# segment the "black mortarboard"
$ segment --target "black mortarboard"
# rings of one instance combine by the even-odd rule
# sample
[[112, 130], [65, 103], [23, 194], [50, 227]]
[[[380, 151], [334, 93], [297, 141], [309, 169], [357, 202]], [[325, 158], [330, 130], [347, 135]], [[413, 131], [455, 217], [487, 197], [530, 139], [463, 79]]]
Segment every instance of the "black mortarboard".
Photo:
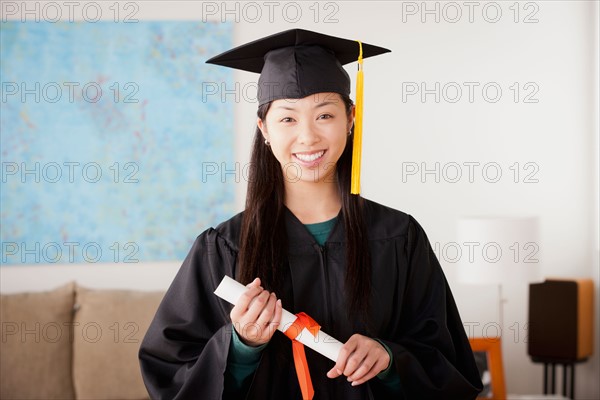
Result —
[[[325, 92], [332, 92], [350, 95], [350, 79], [342, 65], [359, 60], [360, 46], [358, 41], [339, 38], [301, 29], [292, 29], [262, 38], [240, 46], [213, 57], [205, 62], [261, 74], [258, 83], [258, 97], [259, 105], [278, 99], [287, 98], [302, 98], [314, 93]], [[391, 51], [377, 46], [362, 43], [362, 57], [366, 58]]]
[[237, 47], [211, 58], [205, 62], [261, 74], [258, 81], [258, 101], [260, 105], [279, 99], [288, 98], [303, 98], [314, 93], [331, 92], [350, 95], [350, 77], [341, 65], [357, 60], [359, 67], [357, 78], [356, 107], [352, 172], [352, 186], [351, 193], [358, 194], [360, 185], [360, 167], [362, 140], [362, 88], [363, 82], [362, 59], [382, 54], [391, 51], [384, 48], [363, 43], [356, 40], [350, 40], [301, 29], [292, 29], [262, 38]]

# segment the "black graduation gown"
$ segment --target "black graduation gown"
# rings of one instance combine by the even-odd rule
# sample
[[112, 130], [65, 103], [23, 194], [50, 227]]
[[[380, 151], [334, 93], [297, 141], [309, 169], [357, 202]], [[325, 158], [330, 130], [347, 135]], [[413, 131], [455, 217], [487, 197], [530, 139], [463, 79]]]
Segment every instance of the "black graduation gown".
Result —
[[[393, 366], [400, 375], [403, 399], [474, 399], [482, 387], [476, 365], [458, 312], [446, 280], [423, 229], [410, 215], [367, 200], [365, 208], [373, 270], [372, 277], [372, 336], [381, 340], [393, 351]], [[161, 303], [142, 343], [139, 354], [143, 378], [152, 399], [221, 399], [223, 395], [224, 375], [233, 327], [229, 315], [232, 306], [212, 293], [225, 275], [235, 277], [242, 212], [214, 229], [209, 229], [199, 235]], [[289, 269], [282, 292], [277, 294], [285, 308], [292, 313], [304, 311], [316, 320], [325, 332], [344, 343], [354, 333], [367, 333], [362, 326], [349, 318], [346, 309], [344, 284], [346, 259], [344, 227], [340, 217], [322, 249], [298, 219], [286, 208], [286, 224], [289, 243]], [[258, 368], [250, 379], [247, 392], [238, 398], [267, 400], [302, 399], [294, 367], [290, 340], [277, 331], [262, 353]], [[392, 397], [377, 377], [362, 385], [353, 388], [344, 376], [333, 379], [327, 378], [325, 373], [335, 365], [332, 361], [305, 347], [316, 399], [386, 399]]]

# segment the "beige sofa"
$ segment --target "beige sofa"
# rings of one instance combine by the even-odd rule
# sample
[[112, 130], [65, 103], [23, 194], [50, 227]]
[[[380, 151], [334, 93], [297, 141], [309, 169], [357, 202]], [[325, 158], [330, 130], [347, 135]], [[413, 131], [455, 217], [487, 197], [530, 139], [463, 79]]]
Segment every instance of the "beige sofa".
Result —
[[72, 282], [51, 291], [3, 294], [0, 299], [1, 340], [0, 345], [0, 399], [147, 399], [148, 395], [142, 382], [137, 354], [142, 339], [164, 293], [127, 290], [87, 289]]

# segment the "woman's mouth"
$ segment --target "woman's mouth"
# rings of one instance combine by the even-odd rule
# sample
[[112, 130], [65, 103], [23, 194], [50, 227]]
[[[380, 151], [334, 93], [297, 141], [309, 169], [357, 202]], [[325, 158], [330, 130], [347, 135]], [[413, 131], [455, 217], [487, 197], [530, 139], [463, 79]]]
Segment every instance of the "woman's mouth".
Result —
[[320, 151], [313, 152], [293, 153], [293, 156], [297, 162], [304, 166], [311, 167], [317, 165], [321, 160], [326, 151], [325, 149]]

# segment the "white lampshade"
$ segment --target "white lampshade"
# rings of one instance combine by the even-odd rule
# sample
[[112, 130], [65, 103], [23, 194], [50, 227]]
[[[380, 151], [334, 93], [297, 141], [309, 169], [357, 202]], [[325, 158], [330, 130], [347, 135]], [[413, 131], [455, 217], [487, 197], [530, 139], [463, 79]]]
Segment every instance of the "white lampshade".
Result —
[[540, 249], [538, 237], [538, 219], [534, 217], [467, 217], [459, 219], [457, 226], [457, 241], [462, 251], [457, 270], [457, 278], [461, 283], [476, 284], [503, 284], [520, 282], [525, 283], [539, 280]]

